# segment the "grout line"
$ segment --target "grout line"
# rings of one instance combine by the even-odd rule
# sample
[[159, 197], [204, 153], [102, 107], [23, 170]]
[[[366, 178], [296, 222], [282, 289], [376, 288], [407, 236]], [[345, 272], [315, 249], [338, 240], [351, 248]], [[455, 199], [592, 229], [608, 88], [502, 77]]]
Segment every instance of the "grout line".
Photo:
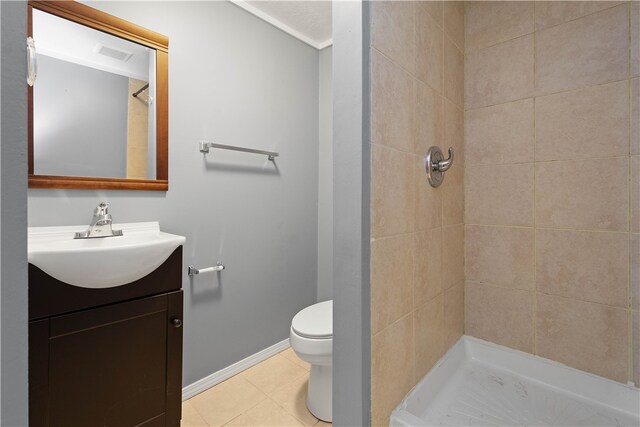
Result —
[[413, 316], [413, 312], [410, 312], [403, 315], [399, 318], [395, 320], [380, 330], [374, 333], [372, 333], [372, 338], [373, 338], [383, 333], [387, 332], [388, 329], [400, 322], [404, 320], [410, 316]]
[[633, 315], [631, 309], [633, 308], [632, 293], [632, 265], [633, 261], [632, 236], [631, 232], [632, 228], [633, 196], [632, 167], [633, 163], [631, 154], [632, 148], [632, 125], [634, 121], [632, 97], [633, 85], [631, 77], [632, 61], [632, 47], [633, 45], [631, 37], [632, 29], [632, 20], [633, 8], [631, 3], [627, 1], [628, 13], [628, 44], [629, 48], [628, 53], [628, 109], [629, 113], [628, 130], [629, 143], [628, 148], [628, 178], [627, 182], [628, 190], [628, 220], [627, 218], [628, 231], [627, 248], [629, 256], [627, 266], [628, 281], [627, 286], [627, 306], [629, 310], [627, 318], [627, 337], [628, 341], [627, 362], [627, 381], [634, 382], [633, 349]]
[[[537, 320], [538, 316], [537, 285], [537, 227], [536, 216], [537, 192], [535, 167], [536, 169], [537, 139], [536, 114], [536, 96], [533, 99], [533, 154], [534, 162], [533, 166], [534, 170], [533, 177], [533, 255], [532, 264], [534, 294], [533, 295], [532, 320], [532, 354], [538, 355], [538, 341]], [[537, 80], [536, 69], [537, 57], [536, 53], [537, 43], [536, 16], [536, 3], [534, 0], [533, 9], [533, 21], [534, 25], [533, 40], [533, 82], [534, 92], [537, 88]]]
[[[559, 228], [547, 226], [530, 225], [526, 226], [520, 225], [512, 225], [492, 224], [470, 223], [465, 223], [464, 226], [495, 228], [502, 228], [525, 229], [535, 229], [535, 231], [551, 231], [574, 232], [602, 233], [615, 234], [628, 234], [628, 231], [605, 230], [589, 229], [585, 229]], [[637, 233], [630, 233], [633, 234], [639, 234]]]
[[465, 54], [469, 54], [472, 55], [493, 48], [502, 44], [507, 43], [533, 35], [536, 32], [533, 30], [524, 34], [520, 34], [517, 36], [508, 39], [497, 41], [489, 45], [478, 48], [472, 49], [467, 51], [465, 43]]
[[[492, 44], [471, 50], [466, 53], [472, 53], [480, 51], [499, 45], [499, 44], [507, 42], [533, 34], [537, 32], [541, 32], [564, 25], [596, 14], [604, 12], [611, 9], [622, 5], [621, 3], [612, 5], [600, 10], [583, 15], [566, 21], [561, 22], [557, 24], [542, 28], [538, 29], [536, 27], [536, 17], [535, 13], [536, 3], [539, 1], [534, 1], [534, 15], [533, 24], [534, 26], [532, 31], [525, 34], [521, 34], [506, 40], [499, 41]], [[465, 47], [466, 49], [466, 42]]]
[[[180, 404], [183, 405], [189, 403], [191, 406], [192, 410], [195, 411], [198, 416], [205, 422], [206, 426], [208, 426], [209, 427], [210, 425], [206, 420], [204, 417], [197, 408], [192, 402], [190, 403], [190, 401], [196, 396], [194, 396], [189, 399], [185, 401], [184, 401]], [[181, 412], [181, 414], [184, 414], [184, 412]]]
[[375, 45], [371, 45], [371, 50], [376, 52], [379, 54], [388, 61], [390, 62], [396, 67], [409, 76], [413, 78], [415, 78], [414, 73], [410, 71], [404, 66], [399, 63], [395, 60], [391, 58], [388, 54], [374, 46]]
[[[411, 255], [411, 280], [410, 293], [412, 297], [409, 313], [411, 316], [411, 335], [410, 339], [413, 347], [411, 350], [411, 382], [412, 386], [416, 384], [416, 354], [415, 335], [416, 331], [415, 320], [415, 285], [416, 246], [417, 220], [416, 216], [417, 206], [417, 199], [416, 195], [418, 191], [416, 175], [416, 169], [411, 167], [410, 190], [412, 200], [411, 213], [411, 217], [413, 225], [410, 235]], [[414, 93], [412, 94], [411, 113], [413, 120], [411, 124], [413, 133], [413, 151], [415, 156], [416, 147], [420, 144], [416, 130], [418, 118], [418, 86], [422, 81], [418, 78], [417, 49], [417, 34], [416, 9], [421, 7], [414, 2], [412, 5], [413, 11], [413, 50], [414, 72]], [[381, 331], [387, 328], [383, 327]]]
[[379, 147], [384, 148], [395, 151], [395, 152], [415, 156], [421, 157], [424, 155], [422, 154], [416, 154], [413, 150], [411, 151], [407, 151], [391, 146], [385, 144], [377, 143], [373, 143], [373, 141], [370, 145], [374, 147]]
[[626, 311], [632, 311], [624, 307], [608, 304], [603, 303], [585, 299], [578, 298], [546, 292], [540, 291], [535, 289], [535, 283], [533, 288], [526, 289], [500, 284], [470, 279], [466, 281], [474, 286], [479, 285], [488, 286], [494, 288], [517, 291], [538, 293], [544, 295], [552, 297], [562, 298], [568, 300], [592, 304], [618, 310]]
[[[567, 89], [546, 93], [536, 93], [530, 96], [523, 97], [516, 99], [512, 99], [501, 102], [470, 108], [465, 108], [465, 112], [470, 111], [480, 110], [486, 108], [501, 106], [502, 105], [512, 103], [529, 99], [538, 98], [562, 94], [593, 88], [610, 84], [618, 83], [630, 80], [629, 77], [625, 77], [625, 78], [610, 80], [593, 84], [586, 85], [575, 88]], [[535, 87], [535, 81], [534, 84]]]
[[[622, 159], [626, 159], [630, 157], [628, 154], [623, 154], [616, 156], [607, 156], [595, 157], [583, 158], [567, 159], [545, 160], [537, 160], [524, 162], [504, 163], [471, 165], [466, 165], [465, 168], [468, 169], [476, 169], [499, 166], [524, 165], [551, 164], [556, 163], [581, 162], [601, 160]], [[534, 127], [535, 125], [535, 116], [534, 118]], [[535, 147], [535, 141], [534, 144]]]
[[446, 225], [444, 226], [440, 225], [428, 229], [420, 230], [416, 230], [412, 232], [408, 232], [391, 235], [381, 236], [370, 239], [373, 242], [384, 240], [389, 240], [395, 238], [405, 237], [412, 236], [419, 233], [428, 233], [435, 230], [445, 228], [450, 228], [460, 226], [464, 226], [464, 223], [460, 222], [461, 223]]
[[[442, 62], [441, 66], [442, 84], [442, 95], [440, 99], [440, 106], [441, 116], [440, 118], [441, 140], [439, 145], [446, 147], [447, 138], [445, 100], [457, 107], [456, 103], [449, 100], [445, 95], [445, 80], [447, 79], [446, 68], [446, 39], [449, 33], [445, 27], [445, 2], [442, 2]], [[447, 332], [444, 327], [444, 320], [445, 316], [444, 307], [444, 293], [446, 289], [445, 282], [445, 266], [444, 235], [445, 198], [446, 193], [441, 186], [442, 193], [440, 207], [440, 227], [438, 228], [440, 245], [439, 249], [440, 253], [440, 270], [439, 275], [440, 285], [439, 294], [443, 296], [441, 297], [442, 319], [441, 318], [443, 332], [441, 338], [441, 346], [444, 347], [444, 340]], [[463, 102], [462, 108], [464, 108], [464, 85], [463, 88]], [[462, 55], [464, 65], [464, 51]], [[464, 70], [463, 72], [463, 86], [464, 84]], [[464, 110], [462, 110], [462, 115], [464, 118]]]

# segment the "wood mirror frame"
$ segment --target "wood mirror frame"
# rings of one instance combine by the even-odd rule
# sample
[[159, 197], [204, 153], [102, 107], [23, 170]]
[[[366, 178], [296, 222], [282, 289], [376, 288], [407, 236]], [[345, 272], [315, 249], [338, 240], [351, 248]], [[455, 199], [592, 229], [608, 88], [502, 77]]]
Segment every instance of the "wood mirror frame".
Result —
[[144, 190], [161, 191], [168, 191], [168, 37], [74, 1], [54, 1], [28, 0], [27, 20], [28, 37], [33, 35], [32, 14], [34, 8], [74, 22], [148, 47], [156, 50], [156, 96], [154, 102], [156, 106], [156, 179], [104, 178], [100, 177], [39, 175], [34, 174], [33, 97], [33, 88], [28, 86], [28, 188], [85, 189]]

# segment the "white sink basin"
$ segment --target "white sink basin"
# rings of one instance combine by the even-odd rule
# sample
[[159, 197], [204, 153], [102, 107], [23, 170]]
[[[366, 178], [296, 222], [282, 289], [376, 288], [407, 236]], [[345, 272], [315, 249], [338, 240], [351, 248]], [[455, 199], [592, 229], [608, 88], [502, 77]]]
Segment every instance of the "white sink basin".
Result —
[[86, 230], [87, 226], [35, 227], [28, 227], [28, 261], [51, 276], [61, 281], [75, 286], [87, 288], [108, 288], [123, 285], [142, 278], [156, 269], [171, 255], [176, 248], [186, 242], [186, 237], [161, 232], [158, 221], [141, 223], [114, 224], [112, 229], [123, 229], [123, 236], [85, 239], [74, 239], [75, 232]]

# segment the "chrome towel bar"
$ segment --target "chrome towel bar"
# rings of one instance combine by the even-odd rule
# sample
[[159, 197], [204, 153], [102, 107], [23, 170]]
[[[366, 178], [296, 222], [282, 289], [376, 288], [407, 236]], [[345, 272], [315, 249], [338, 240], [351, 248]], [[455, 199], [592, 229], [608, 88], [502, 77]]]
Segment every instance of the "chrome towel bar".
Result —
[[192, 277], [192, 276], [211, 272], [219, 272], [225, 270], [225, 266], [218, 262], [216, 266], [204, 268], [202, 269], [198, 269], [193, 266], [192, 265], [188, 266], [188, 275]]
[[279, 153], [274, 151], [261, 150], [242, 147], [233, 146], [214, 143], [203, 140], [199, 141], [199, 151], [203, 153], [209, 153], [209, 149], [213, 148], [244, 152], [265, 155], [267, 155], [269, 160], [275, 160], [275, 157], [279, 156]]

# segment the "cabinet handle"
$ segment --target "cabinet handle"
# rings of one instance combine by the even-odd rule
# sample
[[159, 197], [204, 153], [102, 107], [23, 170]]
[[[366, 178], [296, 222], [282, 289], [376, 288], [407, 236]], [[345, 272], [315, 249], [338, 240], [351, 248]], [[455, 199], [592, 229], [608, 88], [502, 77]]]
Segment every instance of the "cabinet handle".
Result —
[[174, 327], [176, 328], [180, 328], [182, 325], [182, 320], [178, 318], [173, 318], [171, 321]]

